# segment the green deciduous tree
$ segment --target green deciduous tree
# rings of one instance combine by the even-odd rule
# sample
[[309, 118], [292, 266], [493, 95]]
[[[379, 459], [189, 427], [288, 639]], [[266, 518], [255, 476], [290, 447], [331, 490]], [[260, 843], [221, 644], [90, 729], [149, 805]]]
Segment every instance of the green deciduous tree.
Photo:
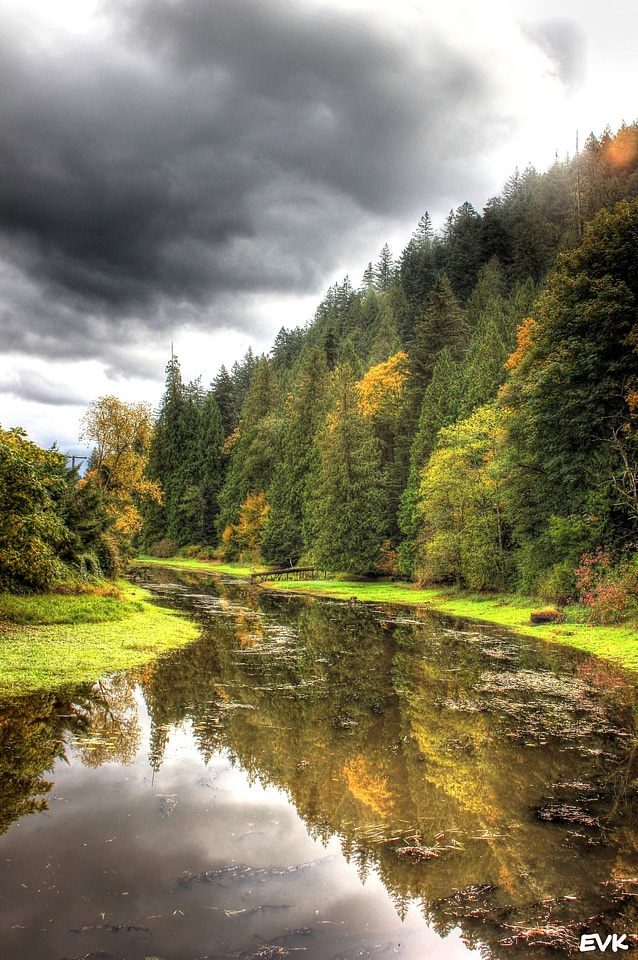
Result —
[[64, 456], [55, 450], [44, 450], [28, 440], [25, 433], [20, 429], [6, 431], [0, 430], [0, 588], [12, 590], [28, 589], [39, 590], [48, 589], [68, 576], [59, 555], [68, 544], [68, 532], [60, 515], [58, 504], [66, 492], [66, 465]]
[[451, 582], [474, 589], [504, 589], [507, 581], [507, 551], [509, 531], [504, 509], [502, 468], [499, 458], [505, 435], [502, 413], [495, 405], [487, 405], [475, 411], [470, 418], [442, 429], [439, 434], [438, 443], [423, 472], [419, 496], [419, 513], [422, 525], [416, 571], [418, 578], [425, 582]]

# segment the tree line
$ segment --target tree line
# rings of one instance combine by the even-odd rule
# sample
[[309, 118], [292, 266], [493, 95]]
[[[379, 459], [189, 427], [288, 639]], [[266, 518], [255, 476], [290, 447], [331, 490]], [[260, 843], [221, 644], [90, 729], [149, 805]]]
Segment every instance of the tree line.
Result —
[[589, 138], [581, 154], [556, 163], [545, 173], [517, 172], [479, 214], [468, 202], [452, 211], [438, 234], [426, 212], [396, 261], [386, 244], [355, 288], [348, 278], [330, 288], [306, 326], [280, 330], [268, 355], [248, 353], [229, 370], [222, 366], [209, 385], [183, 382], [177, 357], [168, 363], [165, 393], [146, 434], [131, 445], [139, 471], [118, 485], [109, 478], [118, 470], [97, 451], [84, 483], [94, 483], [118, 519], [120, 555], [137, 548], [161, 555], [191, 548], [193, 553], [277, 565], [308, 563], [353, 575], [398, 575], [426, 583], [452, 583], [478, 590], [515, 589], [562, 601], [574, 595], [579, 583], [602, 596], [611, 567], [630, 571], [638, 522], [638, 315], [638, 124]]

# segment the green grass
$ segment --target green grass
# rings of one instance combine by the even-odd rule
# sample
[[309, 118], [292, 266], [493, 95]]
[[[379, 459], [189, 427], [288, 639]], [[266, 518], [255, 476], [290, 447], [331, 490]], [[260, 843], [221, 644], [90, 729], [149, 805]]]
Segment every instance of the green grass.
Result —
[[105, 594], [96, 594], [64, 595], [52, 594], [25, 596], [6, 594], [0, 594], [0, 621], [26, 625], [39, 625], [93, 623], [119, 620], [130, 612], [129, 601], [124, 600], [115, 590]]
[[239, 563], [223, 563], [216, 561], [203, 561], [195, 559], [174, 557], [166, 559], [160, 559], [143, 555], [131, 563], [133, 567], [137, 562], [145, 565], [149, 564], [188, 570], [198, 570], [217, 573], [223, 573], [241, 577], [247, 577], [257, 569], [264, 569], [263, 566], [257, 567]]
[[5, 695], [94, 680], [105, 674], [144, 664], [163, 651], [194, 641], [199, 635], [198, 627], [173, 610], [158, 607], [146, 602], [151, 595], [145, 590], [122, 583], [119, 597], [97, 595], [63, 596], [55, 595], [28, 597], [0, 596], [0, 693]]
[[[478, 594], [445, 588], [419, 589], [412, 583], [384, 581], [354, 581], [342, 579], [320, 581], [301, 581], [267, 582], [267, 588], [289, 592], [347, 600], [354, 598], [361, 602], [403, 604], [436, 611], [466, 619], [505, 626], [518, 635], [535, 637], [548, 641], [566, 644], [615, 662], [634, 671], [638, 670], [638, 627], [631, 623], [625, 624], [600, 626], [582, 622], [582, 611], [576, 607], [566, 608], [566, 623], [556, 624], [530, 625], [530, 613], [547, 607], [542, 600], [511, 595]], [[174, 559], [170, 561], [152, 561], [177, 568], [196, 569], [247, 576], [252, 572], [254, 568], [238, 565]]]

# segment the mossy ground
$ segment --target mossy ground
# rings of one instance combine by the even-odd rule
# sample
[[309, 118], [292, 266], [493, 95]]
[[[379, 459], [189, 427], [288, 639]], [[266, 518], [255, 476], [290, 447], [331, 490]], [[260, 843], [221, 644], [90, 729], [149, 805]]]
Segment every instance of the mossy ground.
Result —
[[160, 652], [194, 641], [199, 634], [198, 628], [174, 610], [157, 607], [147, 602], [151, 595], [145, 590], [121, 582], [117, 591], [72, 596], [50, 595], [27, 597], [0, 595], [0, 694], [18, 694], [26, 691], [94, 680], [107, 673], [140, 665], [154, 658]]
[[[537, 625], [530, 624], [530, 613], [546, 608], [546, 604], [537, 598], [525, 598], [514, 595], [477, 594], [442, 588], [420, 589], [411, 583], [396, 581], [355, 581], [343, 579], [318, 581], [301, 581], [267, 582], [267, 588], [303, 594], [347, 600], [354, 598], [359, 602], [406, 604], [467, 619], [504, 626], [519, 635], [532, 636], [548, 641], [566, 644], [613, 661], [627, 668], [638, 671], [638, 625], [632, 623], [613, 625], [596, 625], [584, 622], [582, 608], [566, 607], [566, 622]], [[174, 559], [170, 561], [153, 561], [166, 565], [246, 576], [255, 569], [239, 565]]]

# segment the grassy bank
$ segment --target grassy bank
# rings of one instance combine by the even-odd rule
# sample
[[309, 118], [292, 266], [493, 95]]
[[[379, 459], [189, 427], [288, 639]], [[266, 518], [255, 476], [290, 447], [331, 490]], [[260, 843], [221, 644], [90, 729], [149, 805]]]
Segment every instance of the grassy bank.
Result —
[[[638, 627], [634, 624], [599, 626], [582, 622], [582, 610], [573, 606], [566, 609], [566, 622], [558, 624], [530, 625], [530, 613], [545, 608], [542, 600], [511, 595], [483, 595], [441, 588], [435, 589], [418, 589], [414, 584], [403, 582], [361, 582], [345, 580], [268, 582], [268, 589], [347, 600], [354, 598], [359, 602], [406, 604], [472, 620], [504, 626], [519, 635], [539, 637], [544, 640], [567, 644], [613, 661], [638, 672]], [[255, 569], [239, 565], [175, 559], [168, 561], [146, 561], [177, 567], [246, 576]]]
[[175, 557], [167, 559], [160, 559], [144, 555], [131, 563], [133, 567], [138, 564], [145, 565], [152, 565], [219, 574], [226, 574], [239, 577], [247, 577], [257, 569], [261, 568], [239, 563], [222, 563], [215, 561], [205, 561]]
[[113, 594], [90, 593], [74, 596], [51, 595], [20, 597], [4, 594], [0, 596], [0, 694], [15, 693], [96, 679], [102, 675], [148, 662], [160, 652], [196, 640], [199, 629], [175, 611], [157, 607], [147, 602], [150, 593], [122, 582]]
[[638, 629], [634, 624], [596, 625], [582, 622], [583, 611], [575, 607], [566, 607], [566, 622], [537, 625], [530, 624], [531, 612], [542, 610], [546, 605], [540, 600], [507, 595], [483, 595], [460, 591], [440, 589], [419, 589], [409, 583], [360, 583], [348, 581], [323, 581], [315, 582], [267, 585], [302, 593], [344, 599], [355, 598], [362, 602], [407, 604], [467, 619], [504, 626], [518, 635], [538, 637], [547, 641], [563, 643], [614, 661], [629, 669], [638, 670]]

